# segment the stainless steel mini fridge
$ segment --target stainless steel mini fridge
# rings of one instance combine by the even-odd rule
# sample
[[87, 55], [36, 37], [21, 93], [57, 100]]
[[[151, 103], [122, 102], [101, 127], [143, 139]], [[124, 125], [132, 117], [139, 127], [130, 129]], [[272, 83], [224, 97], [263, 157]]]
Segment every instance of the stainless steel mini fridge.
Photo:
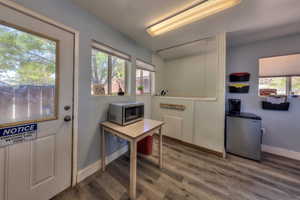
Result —
[[259, 116], [249, 113], [240, 113], [236, 114], [227, 114], [226, 119], [226, 139], [225, 141], [226, 151], [233, 154], [247, 158], [259, 161], [261, 160], [261, 148], [262, 140], [261, 123], [261, 119]]

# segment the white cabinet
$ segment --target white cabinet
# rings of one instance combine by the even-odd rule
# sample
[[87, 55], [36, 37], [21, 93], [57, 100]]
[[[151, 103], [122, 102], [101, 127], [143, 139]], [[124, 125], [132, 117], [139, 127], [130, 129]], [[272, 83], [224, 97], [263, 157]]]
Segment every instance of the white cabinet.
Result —
[[[194, 123], [194, 100], [189, 100], [172, 98], [164, 97], [153, 97], [152, 106], [152, 115], [153, 119], [159, 120], [163, 120], [165, 123], [163, 130], [164, 135], [189, 143], [193, 143]], [[181, 105], [185, 106], [185, 110], [181, 111], [182, 110], [176, 110], [170, 109], [160, 108], [160, 104], [172, 104]]]
[[168, 115], [164, 115], [163, 118], [164, 123], [165, 121], [165, 125], [163, 134], [170, 137], [177, 139], [181, 139], [182, 137], [182, 127], [183, 119], [180, 117], [176, 117]]

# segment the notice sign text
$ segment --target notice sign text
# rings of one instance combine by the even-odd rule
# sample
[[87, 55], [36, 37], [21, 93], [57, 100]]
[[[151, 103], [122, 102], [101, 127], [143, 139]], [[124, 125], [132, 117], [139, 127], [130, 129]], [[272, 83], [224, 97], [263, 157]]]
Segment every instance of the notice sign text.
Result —
[[18, 126], [12, 127], [0, 128], [0, 147], [1, 147], [26, 141], [35, 139], [37, 136], [37, 124], [35, 123], [33, 124], [20, 125]]

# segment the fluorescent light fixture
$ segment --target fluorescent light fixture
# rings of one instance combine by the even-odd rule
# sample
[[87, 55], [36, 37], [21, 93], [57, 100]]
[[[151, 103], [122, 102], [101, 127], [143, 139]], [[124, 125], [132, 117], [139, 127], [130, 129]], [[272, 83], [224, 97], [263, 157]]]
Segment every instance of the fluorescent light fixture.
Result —
[[194, 22], [205, 18], [237, 5], [242, 1], [240, 0], [206, 0], [182, 11], [171, 16], [159, 22], [154, 24], [147, 28], [147, 32], [152, 36], [156, 36], [165, 33], [183, 26]]

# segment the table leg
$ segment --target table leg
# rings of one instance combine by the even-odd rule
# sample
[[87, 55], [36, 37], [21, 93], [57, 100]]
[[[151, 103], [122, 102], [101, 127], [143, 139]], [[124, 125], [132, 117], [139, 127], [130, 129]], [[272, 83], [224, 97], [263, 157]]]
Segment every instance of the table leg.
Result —
[[162, 128], [160, 128], [159, 131], [159, 167], [162, 168], [163, 168], [163, 148], [162, 150], [163, 146], [163, 142], [162, 139], [163, 141], [162, 132]]
[[101, 161], [102, 167], [102, 171], [105, 171], [106, 162], [105, 159], [106, 161], [105, 154], [106, 154], [105, 147], [105, 132], [103, 126], [101, 129], [101, 158], [102, 156]]
[[137, 166], [137, 142], [135, 141], [131, 141], [130, 144], [131, 145], [130, 150], [130, 183], [129, 192], [130, 198], [131, 200], [135, 200], [136, 198], [136, 176], [137, 170], [136, 172]]

